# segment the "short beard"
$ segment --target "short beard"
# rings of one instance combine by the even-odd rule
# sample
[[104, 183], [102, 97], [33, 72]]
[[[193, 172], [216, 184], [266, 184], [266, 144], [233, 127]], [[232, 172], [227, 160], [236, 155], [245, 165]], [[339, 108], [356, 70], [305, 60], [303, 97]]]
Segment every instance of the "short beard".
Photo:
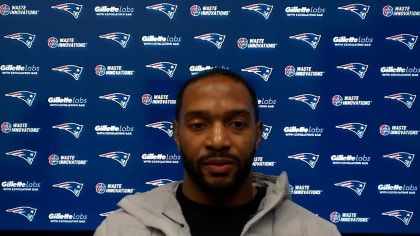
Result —
[[[241, 186], [248, 177], [251, 172], [253, 158], [255, 153], [255, 150], [252, 151], [246, 159], [242, 162], [238, 156], [230, 154], [226, 152], [222, 151], [214, 151], [204, 156], [199, 157], [197, 163], [197, 169], [194, 165], [193, 161], [186, 155], [184, 150], [181, 145], [180, 150], [184, 167], [185, 170], [191, 179], [195, 184], [205, 192], [215, 194], [232, 195], [238, 191]], [[213, 185], [206, 181], [203, 174], [199, 168], [201, 162], [205, 160], [213, 158], [214, 157], [221, 157], [228, 158], [233, 160], [239, 165], [238, 170], [235, 174], [231, 183], [223, 185]]]

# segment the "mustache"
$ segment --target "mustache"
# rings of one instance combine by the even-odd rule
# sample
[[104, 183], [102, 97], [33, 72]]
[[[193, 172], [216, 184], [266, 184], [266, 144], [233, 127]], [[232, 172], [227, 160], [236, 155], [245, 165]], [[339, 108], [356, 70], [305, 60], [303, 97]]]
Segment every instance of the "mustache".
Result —
[[223, 158], [230, 159], [234, 161], [240, 161], [240, 158], [236, 155], [223, 151], [212, 151], [207, 154], [200, 157], [199, 159], [199, 163], [201, 163], [210, 159], [215, 158]]

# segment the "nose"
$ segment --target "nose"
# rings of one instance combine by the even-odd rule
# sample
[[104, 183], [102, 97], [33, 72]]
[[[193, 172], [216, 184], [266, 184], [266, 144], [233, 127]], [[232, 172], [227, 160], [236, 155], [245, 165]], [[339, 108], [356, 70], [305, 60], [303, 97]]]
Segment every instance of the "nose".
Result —
[[217, 150], [221, 150], [229, 148], [230, 144], [230, 141], [228, 131], [225, 126], [221, 123], [214, 123], [209, 130], [206, 145], [207, 143], [207, 148], [209, 148]]

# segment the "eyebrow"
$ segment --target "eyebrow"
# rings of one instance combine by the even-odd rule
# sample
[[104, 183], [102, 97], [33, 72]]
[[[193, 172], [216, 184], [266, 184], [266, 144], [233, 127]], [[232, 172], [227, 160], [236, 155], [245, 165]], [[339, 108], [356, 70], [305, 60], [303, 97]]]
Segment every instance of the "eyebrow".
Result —
[[[201, 110], [190, 110], [192, 111], [187, 111], [184, 116], [185, 118], [199, 116], [207, 116], [211, 114], [207, 111]], [[251, 114], [248, 110], [244, 109], [235, 109], [227, 112], [227, 116], [245, 115], [251, 118]]]

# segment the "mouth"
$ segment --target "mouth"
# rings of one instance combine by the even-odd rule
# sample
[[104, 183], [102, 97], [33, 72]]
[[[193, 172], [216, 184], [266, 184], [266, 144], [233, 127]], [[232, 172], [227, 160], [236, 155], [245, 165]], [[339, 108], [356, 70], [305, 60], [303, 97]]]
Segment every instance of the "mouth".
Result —
[[220, 157], [213, 157], [208, 159], [207, 159], [202, 162], [201, 165], [212, 174], [220, 176], [221, 175], [225, 175], [229, 173], [233, 168], [235, 164], [235, 160], [231, 159], [232, 158]]

